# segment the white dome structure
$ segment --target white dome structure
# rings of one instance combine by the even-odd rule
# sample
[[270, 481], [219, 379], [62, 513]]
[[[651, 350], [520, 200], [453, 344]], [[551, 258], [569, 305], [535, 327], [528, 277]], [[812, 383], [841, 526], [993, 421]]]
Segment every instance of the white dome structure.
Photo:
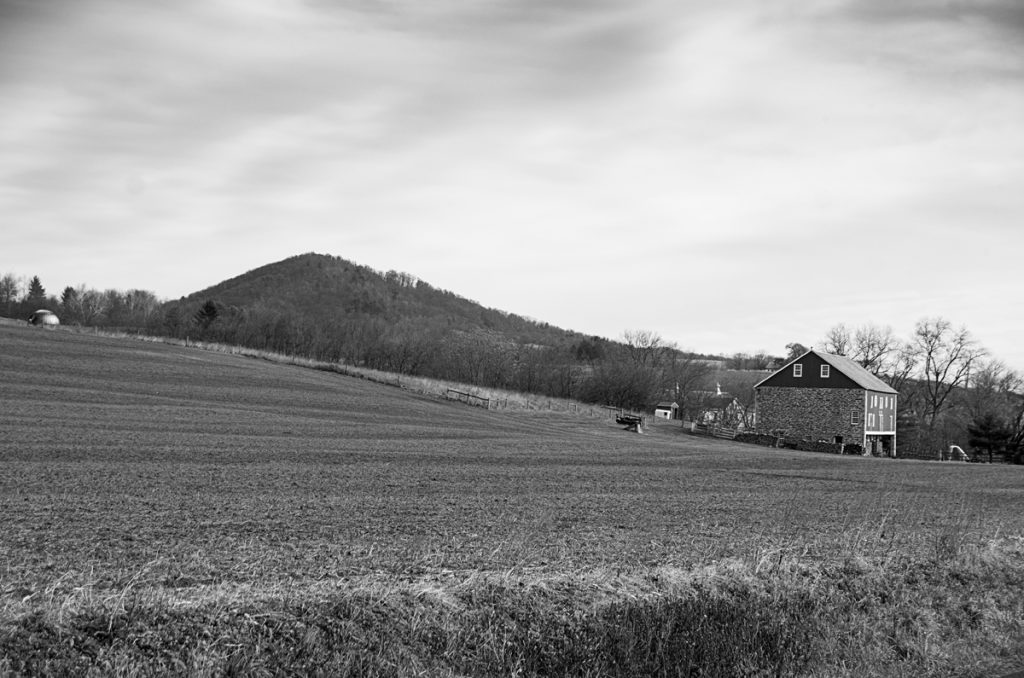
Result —
[[59, 318], [52, 312], [45, 309], [40, 309], [33, 313], [28, 320], [29, 323], [33, 325], [52, 326], [60, 325]]

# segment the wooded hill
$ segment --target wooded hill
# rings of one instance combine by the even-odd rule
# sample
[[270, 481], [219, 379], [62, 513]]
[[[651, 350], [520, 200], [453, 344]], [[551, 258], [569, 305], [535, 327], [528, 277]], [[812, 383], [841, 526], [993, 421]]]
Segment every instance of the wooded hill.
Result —
[[423, 329], [456, 329], [467, 332], [495, 333], [515, 343], [557, 346], [580, 341], [582, 335], [510, 313], [489, 308], [451, 292], [436, 288], [410, 274], [394, 271], [380, 272], [335, 256], [308, 253], [263, 266], [183, 298], [178, 304], [197, 310], [207, 301], [213, 300], [220, 311], [256, 310], [301, 318], [315, 324], [340, 320], [375, 318], [393, 325], [414, 324]]
[[569, 397], [626, 407], [647, 408], [665, 395], [665, 383], [678, 383], [665, 369], [679, 361], [688, 364], [705, 356], [685, 355], [650, 333], [635, 333], [623, 343], [581, 334], [482, 305], [402, 272], [380, 272], [341, 258], [310, 253], [272, 263], [164, 305], [152, 329], [175, 336], [228, 343], [330, 361], [339, 361], [402, 374], [413, 374], [559, 397]]

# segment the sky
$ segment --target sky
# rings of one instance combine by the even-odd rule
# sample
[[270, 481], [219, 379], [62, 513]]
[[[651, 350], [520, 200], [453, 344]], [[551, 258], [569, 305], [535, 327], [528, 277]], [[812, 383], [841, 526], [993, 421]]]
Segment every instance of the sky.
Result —
[[787, 342], [819, 345], [831, 326], [886, 325], [905, 338], [920, 318], [940, 316], [967, 327], [995, 358], [1024, 371], [1024, 62], [1024, 4], [1018, 0], [724, 0], [712, 3], [687, 0], [0, 0], [0, 274], [38, 275], [50, 294], [80, 284], [99, 289], [146, 289], [167, 300], [189, 294], [263, 265], [307, 252], [335, 255], [377, 269], [403, 271], [480, 303], [585, 333], [618, 339], [625, 330], [652, 330], [685, 350], [784, 354]]

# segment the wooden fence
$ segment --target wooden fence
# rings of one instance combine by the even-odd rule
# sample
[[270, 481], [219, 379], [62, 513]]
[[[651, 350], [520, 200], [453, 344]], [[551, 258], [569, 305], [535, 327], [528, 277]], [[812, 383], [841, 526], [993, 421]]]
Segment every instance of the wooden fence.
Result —
[[445, 394], [446, 399], [455, 400], [471, 405], [490, 409], [490, 399], [481, 397], [470, 393], [464, 392], [449, 388]]
[[734, 439], [737, 433], [737, 429], [714, 424], [710, 425], [693, 422], [690, 427], [691, 432], [701, 435], [706, 435], [726, 439]]

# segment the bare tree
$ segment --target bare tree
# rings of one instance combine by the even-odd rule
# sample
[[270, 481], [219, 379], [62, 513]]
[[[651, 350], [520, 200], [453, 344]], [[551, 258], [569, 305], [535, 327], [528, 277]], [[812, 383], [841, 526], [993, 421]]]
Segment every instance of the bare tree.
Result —
[[724, 361], [727, 369], [744, 370], [763, 370], [767, 369], [773, 358], [764, 351], [758, 351], [757, 353], [751, 354], [740, 352], [734, 353]]
[[634, 407], [644, 407], [654, 404], [665, 392], [667, 371], [671, 357], [677, 354], [678, 350], [675, 345], [668, 343], [657, 333], [649, 330], [627, 330], [623, 334], [624, 363], [618, 371], [617, 380], [623, 384], [629, 384], [627, 391], [631, 394], [628, 399], [632, 401]]
[[[902, 394], [905, 386], [910, 379], [918, 364], [918, 355], [914, 346], [909, 343], [901, 343], [890, 362], [889, 370], [881, 375], [889, 384], [893, 388], [901, 393], [901, 407], [902, 405]], [[912, 404], [908, 401], [907, 405]]]
[[822, 343], [823, 347], [826, 352], [851, 358], [876, 375], [886, 373], [893, 369], [900, 343], [889, 326], [882, 327], [871, 324], [862, 325], [852, 330], [841, 323], [827, 331]]
[[714, 371], [713, 366], [705, 360], [677, 355], [666, 370], [666, 378], [669, 384], [669, 389], [672, 393], [674, 401], [678, 404], [684, 413], [689, 412], [697, 405], [695, 393], [706, 387], [707, 379]]
[[132, 289], [127, 292], [124, 296], [124, 303], [126, 310], [128, 319], [131, 324], [138, 327], [145, 326], [160, 307], [160, 302], [154, 293], [146, 290]]
[[13, 315], [14, 310], [14, 306], [18, 301], [21, 295], [21, 285], [18, 279], [12, 274], [9, 273], [4, 275], [0, 279], [0, 306], [3, 310], [4, 315], [9, 316]]
[[1024, 378], [997, 359], [996, 360], [978, 361], [972, 370], [969, 382], [965, 381], [965, 386], [969, 386], [966, 393], [965, 402], [969, 415], [974, 419], [979, 419], [989, 413], [995, 413], [1006, 419], [1012, 418], [1011, 410], [1016, 402], [1015, 394], [1019, 393], [1024, 385]]
[[956, 389], [964, 385], [974, 362], [986, 354], [972, 337], [965, 327], [955, 328], [945, 318], [926, 318], [917, 322], [910, 345], [921, 366], [920, 376], [923, 388], [923, 415], [927, 426], [933, 427], [937, 418], [948, 406], [950, 397]]
[[83, 324], [89, 326], [94, 325], [105, 316], [107, 308], [105, 295], [94, 289], [87, 289], [84, 285], [80, 285], [76, 290], [77, 313]]
[[648, 330], [628, 330], [623, 333], [623, 338], [627, 353], [630, 359], [636, 367], [641, 368], [657, 369], [663, 365], [667, 356], [676, 350], [674, 346], [666, 343], [658, 333]]
[[851, 357], [871, 372], [876, 375], [889, 371], [892, 367], [890, 363], [899, 349], [900, 343], [889, 326], [882, 327], [868, 324], [857, 328], [854, 334], [851, 350]]
[[828, 330], [822, 343], [824, 351], [835, 355], [846, 356], [850, 353], [852, 341], [851, 332], [844, 324], [841, 323]]

